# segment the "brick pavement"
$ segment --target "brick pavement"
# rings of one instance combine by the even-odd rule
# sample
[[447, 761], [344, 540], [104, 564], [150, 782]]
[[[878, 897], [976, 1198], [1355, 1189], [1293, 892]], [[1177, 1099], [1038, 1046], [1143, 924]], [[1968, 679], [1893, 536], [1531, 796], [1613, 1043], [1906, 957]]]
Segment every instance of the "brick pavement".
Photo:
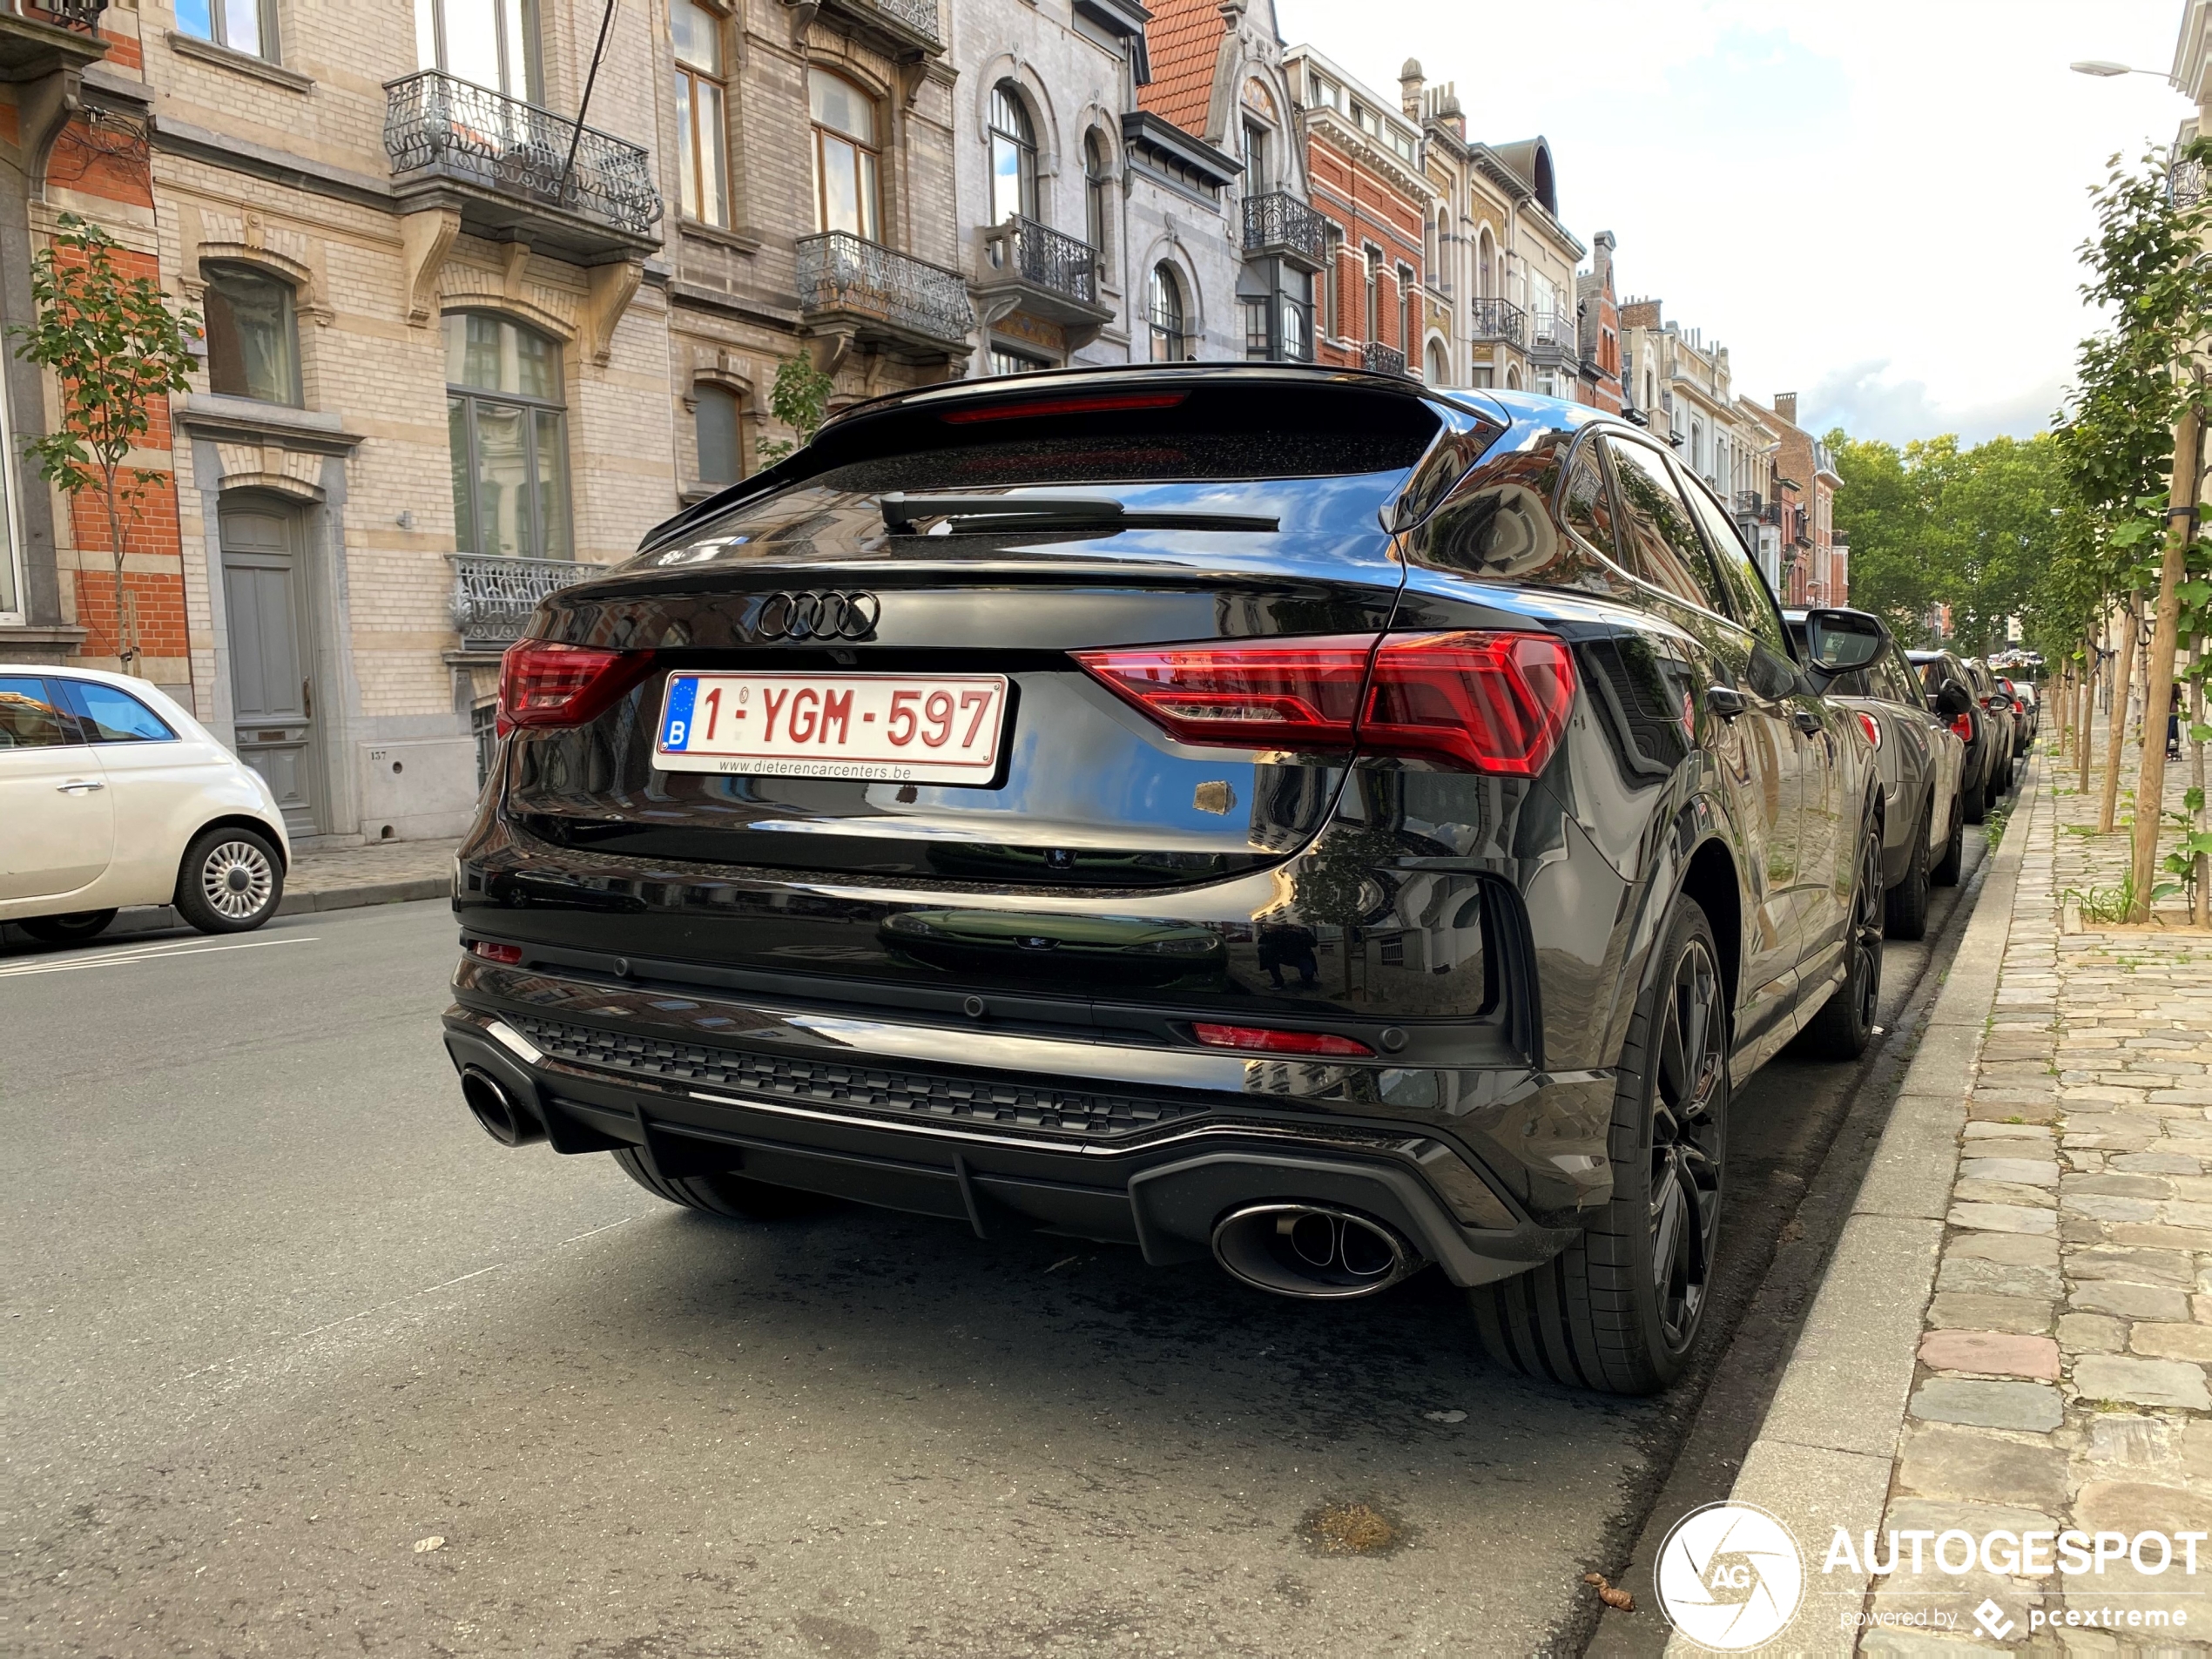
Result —
[[[2026, 835], [2008, 941], [1969, 1096], [1950, 1209], [1884, 1525], [1898, 1533], [2040, 1531], [2212, 1533], [2212, 935], [2082, 927], [2068, 895], [2116, 885], [2129, 856], [2126, 829], [2094, 836], [2095, 795], [2084, 796], [2042, 755], [2010, 833]], [[1981, 1645], [2106, 1652], [2212, 1650], [2212, 1540], [2199, 1546], [2199, 1573], [2141, 1571], [2125, 1556], [2091, 1571], [2006, 1572], [1910, 1570], [1910, 1554], [1874, 1590], [1876, 1615], [1944, 1609]], [[2034, 1630], [2032, 1617], [2109, 1608], [2123, 1621], [2113, 1629]], [[1862, 1650], [1898, 1654], [1946, 1646], [1921, 1629], [1868, 1635]], [[2123, 1622], [2127, 1612], [2181, 1614], [2188, 1624], [2152, 1633]], [[1977, 1631], [1972, 1610], [1988, 1601], [2011, 1628], [1999, 1642]], [[2187, 765], [2169, 769], [2169, 806], [2179, 808]], [[2143, 1567], [2157, 1566], [2161, 1547], [2144, 1546]], [[2131, 746], [2121, 777], [2135, 775]]]

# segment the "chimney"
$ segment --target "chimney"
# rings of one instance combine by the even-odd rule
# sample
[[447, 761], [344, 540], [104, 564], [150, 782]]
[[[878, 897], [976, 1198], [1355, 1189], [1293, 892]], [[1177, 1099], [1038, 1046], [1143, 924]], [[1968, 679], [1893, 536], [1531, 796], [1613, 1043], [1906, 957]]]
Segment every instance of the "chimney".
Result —
[[1401, 92], [1401, 109], [1407, 118], [1418, 125], [1422, 120], [1422, 97], [1425, 78], [1422, 67], [1418, 60], [1408, 57], [1402, 65], [1399, 79]]
[[1773, 407], [1776, 413], [1782, 420], [1794, 426], [1797, 422], [1797, 395], [1793, 391], [1777, 395], [1773, 397]]
[[1658, 328], [1661, 324], [1661, 302], [1656, 300], [1629, 300], [1621, 306], [1621, 326], [1624, 328]]
[[1602, 292], [1611, 288], [1613, 260], [1616, 243], [1613, 233], [1608, 230], [1596, 233], [1593, 239], [1594, 253], [1593, 269]]

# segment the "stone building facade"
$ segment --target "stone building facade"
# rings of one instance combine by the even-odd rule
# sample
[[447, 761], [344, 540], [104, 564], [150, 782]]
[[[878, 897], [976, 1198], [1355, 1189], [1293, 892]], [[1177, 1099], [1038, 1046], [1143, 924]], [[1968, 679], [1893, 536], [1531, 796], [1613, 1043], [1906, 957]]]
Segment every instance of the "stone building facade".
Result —
[[1753, 406], [1775, 435], [1773, 501], [1779, 578], [1777, 588], [1787, 605], [1844, 606], [1850, 603], [1848, 547], [1838, 540], [1833, 523], [1833, 497], [1843, 482], [1829, 445], [1797, 424], [1797, 394], [1777, 394], [1770, 407]]

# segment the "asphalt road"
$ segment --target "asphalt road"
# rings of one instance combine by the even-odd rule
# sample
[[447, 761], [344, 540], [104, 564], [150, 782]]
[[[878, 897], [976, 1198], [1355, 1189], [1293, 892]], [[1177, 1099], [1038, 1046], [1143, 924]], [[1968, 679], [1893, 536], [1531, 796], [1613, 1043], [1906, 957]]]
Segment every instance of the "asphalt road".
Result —
[[[0, 953], [5, 1345], [0, 1512], [10, 1548], [7, 1651], [26, 1654], [507, 1654], [652, 1659], [701, 1655], [1517, 1653], [1580, 1646], [1595, 1622], [1581, 1575], [1638, 1533], [1696, 1400], [1613, 1401], [1537, 1386], [1486, 1368], [1454, 1292], [1430, 1273], [1371, 1302], [1318, 1308], [1246, 1292], [1209, 1265], [1153, 1271], [1130, 1251], [1045, 1238], [984, 1244], [952, 1225], [848, 1208], [773, 1225], [732, 1226], [661, 1205], [605, 1159], [499, 1149], [465, 1115], [436, 1035], [455, 929], [434, 902], [286, 919], [239, 941], [179, 934], [72, 950]], [[1852, 1071], [1784, 1060], [1741, 1090], [1734, 1116], [1725, 1318], [1741, 1308], [1836, 1119]], [[1372, 1554], [1330, 1554], [1307, 1529], [1324, 1506], [1367, 1504], [1392, 1534]], [[1891, 946], [1884, 1005], [1892, 1019], [1927, 948]]]

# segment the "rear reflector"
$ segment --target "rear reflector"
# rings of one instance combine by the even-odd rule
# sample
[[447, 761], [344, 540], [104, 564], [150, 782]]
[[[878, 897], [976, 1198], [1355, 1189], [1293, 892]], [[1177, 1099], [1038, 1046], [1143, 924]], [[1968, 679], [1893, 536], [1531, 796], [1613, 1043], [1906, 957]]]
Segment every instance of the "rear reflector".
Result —
[[1177, 407], [1187, 400], [1188, 391], [1155, 393], [1096, 394], [1030, 398], [947, 411], [940, 417], [948, 424], [968, 424], [1075, 414], [1093, 414], [1163, 409]]
[[502, 656], [497, 710], [497, 725], [500, 736], [518, 726], [540, 727], [578, 725], [593, 719], [643, 678], [652, 664], [652, 651], [616, 651], [554, 642], [523, 640], [509, 647]]
[[469, 948], [472, 954], [481, 959], [502, 965], [517, 965], [523, 961], [523, 952], [521, 946], [482, 941], [471, 941]]
[[1369, 636], [1074, 653], [1079, 665], [1183, 742], [1245, 748], [1348, 750], [1423, 759], [1454, 769], [1531, 778], [1542, 771], [1562, 736], [1575, 690], [1568, 646], [1549, 633], [1467, 632], [1383, 636], [1378, 650]]
[[1872, 747], [1878, 751], [1882, 745], [1883, 739], [1881, 725], [1875, 717], [1862, 711], [1854, 711], [1855, 718]]
[[1369, 1046], [1349, 1037], [1324, 1033], [1197, 1022], [1191, 1028], [1199, 1043], [1211, 1047], [1289, 1055], [1324, 1056], [1372, 1057], [1374, 1052]]

